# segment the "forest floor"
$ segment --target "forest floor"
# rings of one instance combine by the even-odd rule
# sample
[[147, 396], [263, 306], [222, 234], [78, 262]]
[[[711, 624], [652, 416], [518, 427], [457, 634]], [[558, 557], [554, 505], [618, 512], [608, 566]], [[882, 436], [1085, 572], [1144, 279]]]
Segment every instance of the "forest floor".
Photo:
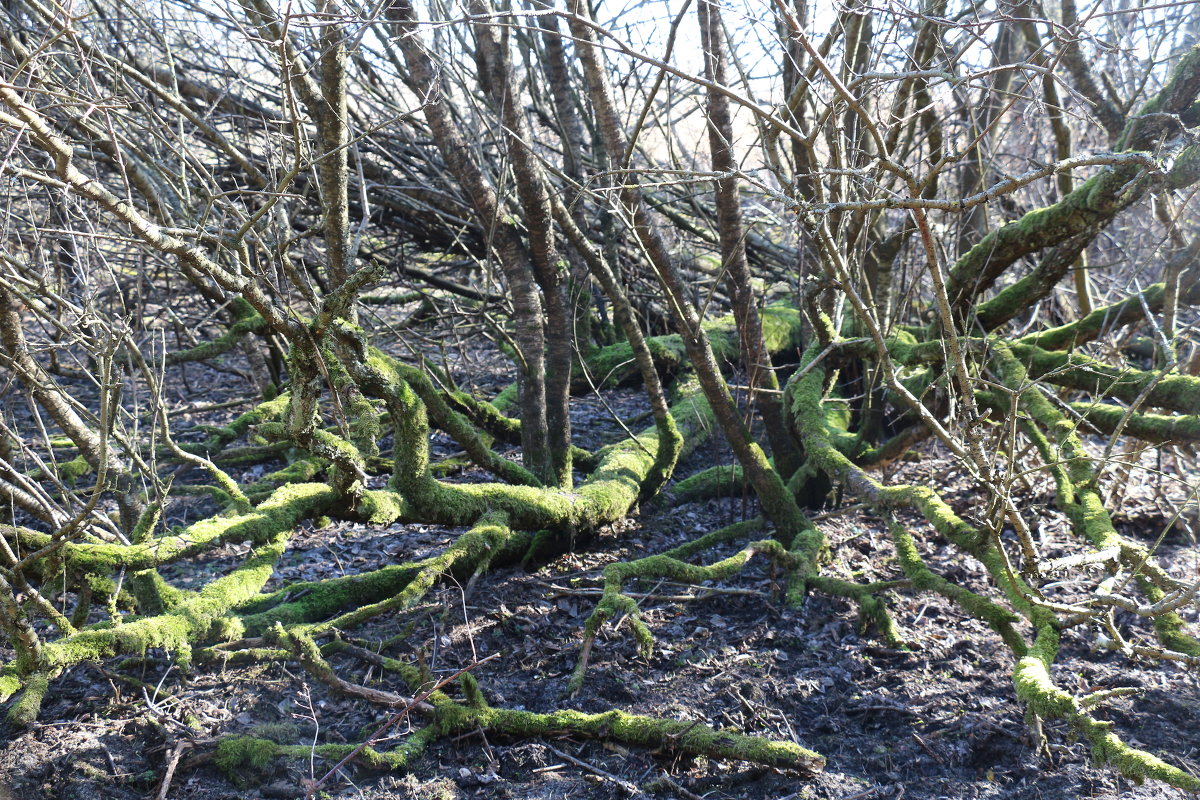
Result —
[[[566, 707], [593, 713], [613, 709], [709, 724], [801, 744], [826, 756], [827, 768], [814, 778], [748, 765], [566, 738], [505, 741], [474, 732], [437, 742], [405, 776], [352, 769], [324, 785], [330, 798], [530, 798], [837, 798], [841, 800], [975, 798], [1175, 798], [1185, 794], [1156, 785], [1138, 787], [1089, 762], [1086, 747], [1050, 725], [1048, 755], [1035, 755], [1011, 681], [1012, 659], [995, 634], [938, 596], [897, 591], [888, 604], [911, 647], [895, 650], [858, 628], [855, 608], [815, 593], [802, 608], [789, 608], [768, 565], [757, 561], [735, 579], [703, 588], [660, 582], [632, 585], [657, 642], [652, 658], [639, 657], [625, 625], [607, 624], [595, 645], [584, 689], [573, 699], [563, 696], [579, 654], [582, 625], [597, 600], [601, 569], [610, 562], [653, 554], [755, 513], [752, 502], [738, 498], [674, 505], [669, 491], [622, 524], [601, 530], [575, 552], [523, 568], [496, 569], [468, 588], [447, 582], [413, 615], [380, 618], [346, 635], [371, 643], [405, 633], [389, 656], [422, 660], [435, 672], [451, 672], [479, 657], [499, 653], [475, 674], [492, 705], [543, 712]], [[197, 756], [216, 735], [251, 732], [291, 743], [356, 741], [388, 717], [386, 709], [335, 695], [293, 663], [200, 668], [185, 676], [162, 654], [153, 654], [125, 672], [154, 688], [144, 691], [116, 678], [113, 664], [76, 667], [55, 681], [37, 724], [23, 731], [0, 726], [0, 800], [157, 798], [165, 767], [180, 742], [182, 758], [165, 797], [181, 800], [301, 797], [301, 780], [324, 772], [328, 764], [278, 760], [265, 774], [244, 774], [240, 786]], [[1079, 692], [1128, 685], [1144, 691], [1099, 710], [1129, 742], [1200, 773], [1200, 688], [1195, 675], [1169, 665], [1130, 663], [1121, 655], [1090, 651], [1083, 636], [1070, 635], [1054, 670], [1059, 684]], [[337, 521], [320, 529], [304, 525], [268, 588], [358, 572], [435, 553], [463, 531], [424, 524], [376, 527]], [[849, 500], [818, 518], [837, 555], [829, 570], [858, 582], [898, 577], [890, 543], [879, 523]], [[899, 466], [897, 479], [936, 485], [962, 514], [974, 501], [949, 461], [931, 447]], [[1129, 486], [1118, 522], [1124, 532], [1152, 545], [1165, 523], [1153, 486]], [[930, 566], [971, 589], [986, 591], [983, 572], [922, 526], [919, 538]], [[245, 544], [213, 551], [162, 571], [177, 586], [195, 585], [231, 569], [247, 552]], [[577, 440], [588, 448], [626, 435], [595, 397], [583, 397], [574, 403]], [[336, 655], [331, 662], [347, 680], [403, 692], [397, 678]], [[1022, 499], [1038, 516], [1048, 549], [1065, 528], [1046, 489]], [[1193, 543], [1171, 536], [1159, 547], [1167, 563], [1194, 573], [1200, 557]], [[710, 442], [683, 463], [679, 477], [731, 459], [726, 449]], [[644, 413], [639, 391], [606, 391], [607, 405], [626, 421]], [[209, 514], [213, 508], [193, 500], [172, 510], [175, 524]], [[732, 544], [702, 556], [707, 561], [735, 552]], [[188, 367], [193, 380], [204, 386], [204, 367]], [[189, 730], [181, 721], [192, 714], [204, 731]]]

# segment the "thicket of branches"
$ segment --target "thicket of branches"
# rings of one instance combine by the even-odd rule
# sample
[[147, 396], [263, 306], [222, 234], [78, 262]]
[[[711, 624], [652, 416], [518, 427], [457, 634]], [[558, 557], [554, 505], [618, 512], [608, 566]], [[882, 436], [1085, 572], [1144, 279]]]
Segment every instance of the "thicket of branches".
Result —
[[[680, 493], [719, 493], [734, 473], [761, 501], [762, 520], [707, 533], [680, 549], [607, 568], [603, 596], [585, 625], [574, 687], [580, 686], [599, 627], [621, 615], [646, 651], [654, 645], [625, 583], [652, 576], [699, 583], [737, 573], [752, 557], [768, 558], [787, 574], [789, 603], [818, 591], [852, 599], [881, 638], [901, 643], [886, 601], [890, 591], [938, 592], [990, 626], [1012, 655], [1014, 685], [1032, 720], [1064, 720], [1121, 773], [1200, 790], [1200, 778], [1126, 744], [1091, 712], [1114, 692], [1076, 695], [1054, 681], [1053, 664], [1064, 636], [1141, 658], [1200, 664], [1200, 646], [1178, 612], [1194, 605], [1200, 586], [1112, 523], [1121, 488], [1148, 448], [1164, 455], [1175, 517], [1196, 513], [1193, 444], [1200, 436], [1200, 351], [1196, 350], [1200, 254], [1194, 187], [1200, 176], [1200, 11], [1185, 2], [1146, 9], [1030, 3], [806, 4], [805, 0], [733, 8], [710, 0], [634, 7], [613, 19], [586, 4], [319, 0], [314, 6], [165, 2], [3, 0], [0, 18], [0, 167], [5, 202], [0, 253], [0, 360], [7, 410], [0, 431], [0, 626], [11, 654], [0, 675], [10, 721], [33, 721], [55, 676], [82, 662], [167, 649], [181, 663], [292, 659], [338, 691], [392, 705], [406, 699], [347, 681], [329, 665], [332, 652], [349, 652], [401, 673], [429, 722], [390, 751], [327, 744], [321, 755], [401, 768], [438, 736], [478, 726], [517, 736], [563, 731], [817, 771], [823, 759], [797, 745], [627, 714], [535, 713], [490, 707], [469, 673], [433, 692], [419, 668], [348, 645], [337, 633], [417, 605], [442, 575], [466, 576], [572, 546], [668, 486], [678, 460], [708, 435], [724, 436], [737, 462], [690, 478]], [[380, 525], [415, 520], [469, 528], [444, 554], [363, 574], [262, 592], [298, 524], [326, 514]], [[901, 573], [895, 581], [859, 586], [822, 572], [833, 553], [810, 514], [837, 490], [867, 505], [892, 536]], [[421, 336], [429, 318], [493, 340], [511, 359], [514, 387], [492, 398], [459, 391]], [[654, 425], [593, 453], [571, 444], [570, 395], [621, 383], [643, 386]], [[240, 376], [255, 402], [227, 426], [180, 424], [176, 385], [191, 362]], [[929, 437], [954, 458], [978, 491], [969, 513], [942, 500], [937, 487], [890, 483], [886, 466]], [[244, 564], [193, 592], [165, 583], [157, 569], [231, 541], [254, 545]], [[1020, 492], [1048, 482], [1075, 538], [1068, 552], [1051, 557]], [[985, 566], [991, 589], [978, 594], [929, 569], [921, 552], [937, 536]], [[494, 482], [456, 483], [429, 453], [431, 430], [445, 432]], [[309, 750], [240, 736], [217, 744], [224, 768]], [[165, 525], [174, 503], [202, 493], [222, 510], [185, 528]], [[275, 464], [252, 484], [234, 481], [231, 465]], [[737, 556], [712, 563], [705, 553], [730, 540], [745, 543]], [[520, 461], [497, 454], [503, 442], [519, 445]]]

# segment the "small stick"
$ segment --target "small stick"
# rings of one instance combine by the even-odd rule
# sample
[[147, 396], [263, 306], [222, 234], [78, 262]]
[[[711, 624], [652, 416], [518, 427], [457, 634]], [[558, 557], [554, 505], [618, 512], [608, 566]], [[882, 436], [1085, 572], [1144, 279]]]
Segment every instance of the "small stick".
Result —
[[172, 782], [174, 774], [185, 749], [189, 749], [194, 746], [190, 741], [184, 740], [180, 740], [176, 744], [169, 759], [166, 770], [157, 796], [157, 800], [167, 800], [168, 792]]
[[464, 674], [498, 657], [498, 652], [470, 664], [443, 679], [426, 691], [417, 696], [392, 716], [367, 739], [356, 747], [317, 781], [305, 780], [305, 800], [312, 800], [318, 791], [330, 777], [338, 772], [343, 766], [376, 741], [390, 728], [407, 716], [412, 709], [422, 704], [434, 693]]
[[591, 764], [575, 757], [548, 744], [542, 743], [545, 748], [564, 760], [589, 771], [616, 784], [631, 796], [639, 796], [643, 794], [637, 786], [617, 776]]
[[659, 781], [669, 787], [673, 792], [686, 800], [704, 800], [703, 797], [687, 789], [681, 785], [664, 772]]

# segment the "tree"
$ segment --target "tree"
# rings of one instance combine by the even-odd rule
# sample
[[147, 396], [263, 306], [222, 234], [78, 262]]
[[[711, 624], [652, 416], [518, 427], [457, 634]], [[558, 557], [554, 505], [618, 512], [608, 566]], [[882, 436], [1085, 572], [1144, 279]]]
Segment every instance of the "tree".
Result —
[[[886, 597], [900, 586], [942, 594], [991, 627], [1012, 653], [1014, 688], [1035, 722], [1061, 719], [1090, 742], [1095, 757], [1128, 775], [1197, 790], [1200, 778], [1126, 744], [1091, 710], [1108, 695], [1072, 695], [1051, 674], [1061, 638], [1079, 636], [1128, 656], [1200, 664], [1200, 647], [1180, 615], [1200, 589], [1112, 523], [1123, 446], [1174, 448], [1200, 439], [1200, 387], [1193, 347], [1200, 258], [1191, 187], [1200, 179], [1200, 14], [1184, 6], [1092, 16], [1066, 1], [1052, 14], [1031, 3], [982, 8], [936, 0], [890, 12], [854, 2], [831, 14], [778, 0], [758, 23], [713, 0], [685, 4], [666, 29], [663, 59], [632, 43], [639, 18], [602, 23], [586, 2], [509, 8], [472, 0], [461, 13], [394, 0], [374, 8], [325, 0], [296, 13], [259, 0], [229, 6], [141, 5], [95, 0], [83, 15], [35, 0], [5, 2], [0, 105], [7, 207], [0, 293], [0, 361], [30, 414], [4, 423], [0, 491], [15, 523], [0, 528], [0, 625], [15, 655], [0, 675], [12, 722], [32, 722], [54, 677], [81, 662], [165, 648], [182, 663], [290, 658], [339, 692], [391, 705], [404, 699], [347, 681], [329, 663], [335, 651], [370, 659], [336, 633], [418, 605], [437, 581], [569, 548], [665, 487], [681, 458], [717, 429], [738, 461], [692, 477], [679, 491], [718, 492], [735, 473], [761, 502], [762, 520], [707, 533], [679, 550], [608, 566], [570, 686], [579, 689], [600, 626], [624, 614], [644, 652], [654, 642], [625, 583], [654, 576], [695, 583], [730, 576], [760, 555], [787, 572], [789, 603], [817, 591], [851, 599], [884, 640], [902, 643]], [[320, 755], [402, 768], [435, 736], [476, 727], [519, 736], [557, 730], [815, 771], [823, 759], [798, 745], [626, 714], [494, 710], [465, 671], [460, 700], [411, 665], [387, 658], [433, 721], [393, 750], [327, 744]], [[399, 520], [469, 527], [443, 554], [373, 572], [263, 591], [298, 524], [327, 514], [383, 526]], [[412, 328], [427, 317], [477, 320], [511, 358], [514, 388], [489, 399], [459, 390], [416, 346]], [[822, 570], [835, 554], [809, 513], [836, 492], [864, 502], [892, 537], [902, 583], [851, 584]], [[570, 392], [626, 382], [644, 386], [654, 426], [592, 454], [571, 443]], [[238, 373], [255, 393], [255, 408], [220, 426], [179, 427], [165, 386], [190, 363]], [[889, 482], [885, 467], [928, 438], [956, 460], [982, 500], [970, 515], [930, 487]], [[231, 541], [255, 545], [238, 569], [191, 592], [170, 585], [158, 570]], [[1069, 553], [1050, 557], [1021, 498], [1036, 481], [1049, 483], [1074, 535]], [[921, 542], [941, 536], [988, 571], [989, 591], [972, 592], [930, 569]], [[436, 476], [431, 431], [443, 431], [494, 481], [464, 484]], [[263, 740], [227, 736], [215, 752], [226, 769], [304, 750]], [[164, 527], [163, 512], [200, 493], [216, 512], [185, 527]], [[398, 340], [369, 310], [416, 306]], [[230, 467], [284, 459], [289, 463], [247, 485]], [[734, 558], [693, 563], [728, 540], [745, 543]], [[702, 111], [704, 148], [685, 122], [690, 110]], [[679, 36], [700, 42], [695, 65], [676, 48]], [[1195, 502], [1195, 480], [1177, 473], [1183, 504]], [[499, 453], [497, 442], [520, 444], [520, 462]], [[743, 405], [730, 389], [731, 369], [746, 386]], [[767, 62], [744, 43], [768, 39]]]

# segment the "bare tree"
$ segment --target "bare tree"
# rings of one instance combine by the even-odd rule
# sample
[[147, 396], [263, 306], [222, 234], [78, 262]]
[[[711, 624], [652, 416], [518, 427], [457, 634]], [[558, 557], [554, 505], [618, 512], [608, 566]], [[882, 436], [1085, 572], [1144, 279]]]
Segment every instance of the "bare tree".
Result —
[[[580, 689], [601, 626], [623, 615], [646, 654], [654, 639], [625, 583], [640, 577], [698, 583], [733, 576], [759, 555], [787, 574], [790, 604], [815, 591], [852, 600], [888, 643], [903, 643], [887, 604], [890, 591], [936, 592], [988, 625], [1011, 653], [1014, 685], [1040, 739], [1042, 721], [1062, 720], [1119, 772], [1197, 791], [1200, 777], [1125, 743], [1092, 710], [1112, 693], [1072, 694], [1051, 672], [1065, 637], [1134, 657], [1198, 665], [1200, 646], [1180, 612], [1194, 608], [1200, 584], [1113, 522], [1143, 446], [1166, 458], [1172, 523], [1196, 509], [1193, 443], [1200, 439], [1200, 243], [1193, 186], [1200, 180], [1200, 58], [1194, 9], [1175, 5], [1097, 13], [1074, 4], [849, 3], [834, 10], [777, 0], [767, 10], [696, 0], [658, 29], [636, 14], [603, 24], [587, 2], [509, 4], [322, 1], [292, 10], [261, 0], [224, 5], [91, 0], [85, 16], [40, 0], [5, 0], [0, 45], [0, 172], [5, 184], [0, 279], [0, 364], [11, 403], [0, 423], [0, 493], [13, 524], [0, 526], [0, 627], [10, 649], [0, 682], [13, 722], [34, 721], [52, 680], [72, 665], [164, 648], [185, 664], [288, 658], [339, 693], [432, 717], [432, 723], [386, 754], [369, 741], [323, 749], [321, 757], [401, 768], [437, 736], [476, 728], [524, 737], [556, 731], [818, 772], [824, 759], [799, 745], [664, 719], [492, 709], [466, 665], [462, 700], [429, 688], [421, 670], [342, 641], [338, 632], [418, 607], [443, 576], [465, 577], [577, 544], [667, 485], [681, 460], [718, 430], [736, 458], [676, 485], [694, 496], [750, 488], [763, 518], [710, 532], [673, 551], [609, 565], [569, 688]], [[407, 522], [468, 527], [442, 554], [371, 572], [266, 590], [299, 524], [327, 514], [378, 526]], [[854, 584], [826, 569], [835, 552], [812, 511], [837, 493], [856, 497], [887, 532], [897, 557], [894, 581]], [[571, 394], [640, 381], [655, 425], [591, 453], [572, 444]], [[485, 335], [508, 360], [513, 387], [489, 398], [459, 389], [421, 331], [428, 325]], [[916, 447], [952, 459], [979, 499], [970, 510], [943, 499], [942, 487], [893, 481], [888, 467]], [[232, 572], [183, 593], [158, 570], [236, 541], [255, 547]], [[923, 554], [934, 536], [984, 567], [987, 586], [970, 590], [933, 570]], [[327, 660], [337, 651], [399, 673], [409, 698], [347, 681]], [[197, 410], [189, 382], [206, 370], [233, 375], [250, 396]], [[297, 752], [268, 740], [228, 736], [215, 745], [224, 768]], [[1029, 497], [1050, 494], [1071, 528], [1052, 556]], [[165, 522], [194, 495], [207, 497], [206, 518], [176, 527]], [[242, 405], [252, 408], [217, 424], [181, 426], [181, 409], [210, 416]], [[491, 475], [485, 482], [445, 478], [463, 458]], [[441, 431], [462, 455], [439, 460], [430, 442]], [[695, 560], [734, 540], [737, 554], [705, 564]], [[239, 468], [288, 460], [247, 480]]]

